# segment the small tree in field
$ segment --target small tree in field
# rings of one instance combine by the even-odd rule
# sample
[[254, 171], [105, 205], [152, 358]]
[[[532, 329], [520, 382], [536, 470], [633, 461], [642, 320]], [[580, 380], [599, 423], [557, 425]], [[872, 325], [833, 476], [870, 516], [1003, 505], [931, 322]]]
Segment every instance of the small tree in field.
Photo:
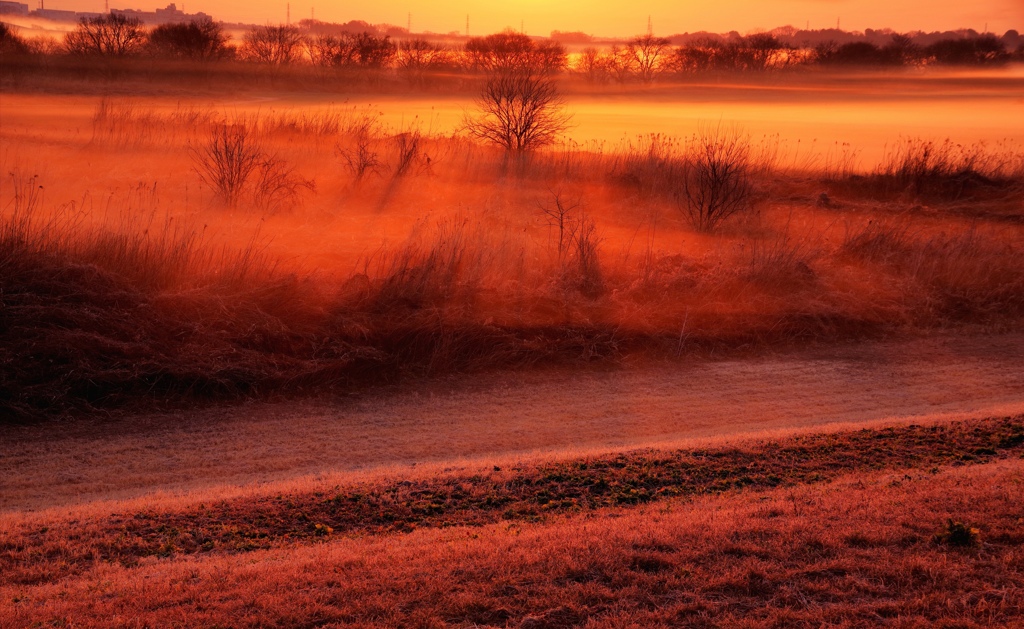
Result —
[[140, 19], [133, 17], [129, 18], [121, 14], [112, 13], [105, 15], [81, 19], [75, 30], [67, 33], [64, 42], [65, 48], [70, 54], [81, 55], [98, 55], [116, 57], [123, 57], [137, 53], [146, 41], [146, 32]]
[[553, 78], [527, 68], [494, 73], [487, 78], [484, 89], [477, 103], [482, 114], [476, 117], [467, 116], [463, 127], [473, 136], [498, 145], [511, 153], [524, 153], [552, 143], [569, 127], [571, 115], [564, 111], [564, 102], [560, 96]]

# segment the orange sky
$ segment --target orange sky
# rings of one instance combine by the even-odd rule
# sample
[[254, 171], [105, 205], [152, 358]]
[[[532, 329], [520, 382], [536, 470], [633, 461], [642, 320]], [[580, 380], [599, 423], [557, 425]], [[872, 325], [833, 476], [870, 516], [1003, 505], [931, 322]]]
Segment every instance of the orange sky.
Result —
[[[765, 29], [788, 24], [799, 27], [821, 28], [835, 25], [838, 17], [844, 30], [890, 27], [899, 31], [917, 30], [944, 30], [965, 27], [983, 30], [987, 22], [989, 30], [1000, 34], [1012, 28], [1024, 31], [1024, 0], [642, 0], [631, 2], [597, 2], [585, 0], [507, 0], [499, 3], [492, 0], [377, 0], [373, 2], [339, 2], [335, 0], [291, 0], [292, 21], [308, 17], [313, 7], [317, 18], [328, 22], [361, 19], [373, 23], [390, 23], [404, 26], [410, 12], [414, 31], [430, 30], [435, 32], [464, 31], [468, 13], [471, 34], [484, 34], [522, 25], [528, 34], [547, 35], [551, 30], [580, 31], [603, 36], [627, 36], [645, 32], [649, 14], [658, 35], [704, 30], [719, 32]], [[204, 11], [221, 20], [257, 23], [285, 21], [287, 0], [177, 0], [189, 12]], [[94, 11], [103, 9], [103, 0], [46, 0], [46, 8]], [[166, 4], [169, 0], [111, 0], [110, 7], [149, 9]], [[34, 8], [39, 0], [24, 0]]]

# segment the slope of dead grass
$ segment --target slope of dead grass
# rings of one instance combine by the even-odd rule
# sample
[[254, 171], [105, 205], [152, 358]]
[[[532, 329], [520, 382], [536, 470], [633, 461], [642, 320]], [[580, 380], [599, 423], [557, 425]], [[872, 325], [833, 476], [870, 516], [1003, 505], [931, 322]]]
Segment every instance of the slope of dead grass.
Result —
[[925, 426], [917, 425], [806, 436], [689, 451], [641, 451], [502, 469], [496, 465], [491, 472], [328, 488], [309, 493], [284, 493], [274, 496], [236, 498], [174, 509], [117, 513], [99, 520], [74, 522], [74, 533], [60, 525], [15, 533], [5, 542], [4, 573], [12, 583], [32, 584], [79, 573], [98, 560], [131, 564], [144, 557], [213, 552], [238, 552], [312, 539], [332, 533], [354, 535], [409, 531], [415, 528], [489, 524], [500, 520], [535, 521], [551, 513], [588, 511], [608, 506], [645, 504], [675, 496], [719, 493], [737, 488], [763, 488], [824, 481], [841, 474], [899, 467], [926, 468], [1016, 456], [1024, 447], [1024, 417], [1015, 417]]
[[1018, 416], [931, 426], [910, 426], [797, 437], [692, 451], [641, 451], [494, 471], [474, 477], [440, 476], [387, 485], [338, 487], [333, 494], [300, 494], [192, 505], [159, 513], [121, 512], [86, 519], [42, 521], [7, 527], [3, 544], [5, 566], [0, 620], [15, 624], [72, 622], [78, 626], [116, 625], [361, 626], [799, 626], [1011, 626], [1021, 618], [1021, 467], [1024, 419]]

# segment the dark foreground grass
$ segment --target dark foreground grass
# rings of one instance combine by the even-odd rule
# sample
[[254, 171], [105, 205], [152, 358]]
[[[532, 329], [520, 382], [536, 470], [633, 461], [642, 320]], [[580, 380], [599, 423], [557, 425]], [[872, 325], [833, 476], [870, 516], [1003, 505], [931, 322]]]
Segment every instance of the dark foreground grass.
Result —
[[696, 450], [646, 450], [500, 469], [473, 475], [447, 475], [409, 480], [376, 482], [271, 496], [245, 497], [177, 508], [133, 511], [60, 523], [55, 526], [0, 533], [0, 585], [35, 585], [54, 582], [107, 563], [131, 566], [148, 557], [236, 553], [320, 541], [332, 538], [409, 532], [416, 529], [487, 525], [498, 522], [541, 522], [557, 514], [585, 513], [610, 507], [627, 507], [686, 497], [817, 483], [856, 473], [905, 469], [937, 471], [940, 466], [975, 464], [1018, 456], [1024, 449], [1024, 415], [926, 426], [916, 425], [799, 436]]

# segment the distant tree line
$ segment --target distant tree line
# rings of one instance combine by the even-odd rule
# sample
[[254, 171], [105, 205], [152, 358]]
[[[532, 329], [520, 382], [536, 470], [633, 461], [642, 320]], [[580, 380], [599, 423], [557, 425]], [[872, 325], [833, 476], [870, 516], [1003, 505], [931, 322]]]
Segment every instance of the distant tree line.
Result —
[[1014, 30], [1001, 37], [969, 31], [941, 34], [906, 34], [870, 30], [856, 36], [836, 30], [798, 31], [789, 27], [765, 33], [716, 35], [705, 33], [664, 38], [648, 34], [601, 47], [589, 46], [569, 54], [565, 44], [580, 46], [594, 41], [583, 33], [553, 33], [551, 38], [535, 38], [512, 31], [465, 39], [464, 43], [450, 44], [405, 36], [408, 32], [398, 27], [374, 27], [364, 22], [333, 24], [304, 19], [296, 25], [256, 26], [248, 31], [235, 43], [221, 25], [209, 19], [147, 28], [136, 18], [114, 14], [82, 19], [61, 41], [24, 39], [15, 28], [0, 22], [0, 50], [6, 58], [28, 55], [61, 55], [74, 57], [125, 58], [143, 57], [200, 62], [231, 60], [277, 67], [302, 64], [326, 71], [349, 69], [367, 71], [367, 76], [391, 72], [417, 84], [438, 73], [491, 74], [497, 69], [528, 65], [549, 74], [570, 73], [593, 83], [649, 82], [703, 72], [765, 72], [803, 66], [851, 66], [882, 67], [938, 65], [985, 66], [1024, 60], [1024, 39]]

